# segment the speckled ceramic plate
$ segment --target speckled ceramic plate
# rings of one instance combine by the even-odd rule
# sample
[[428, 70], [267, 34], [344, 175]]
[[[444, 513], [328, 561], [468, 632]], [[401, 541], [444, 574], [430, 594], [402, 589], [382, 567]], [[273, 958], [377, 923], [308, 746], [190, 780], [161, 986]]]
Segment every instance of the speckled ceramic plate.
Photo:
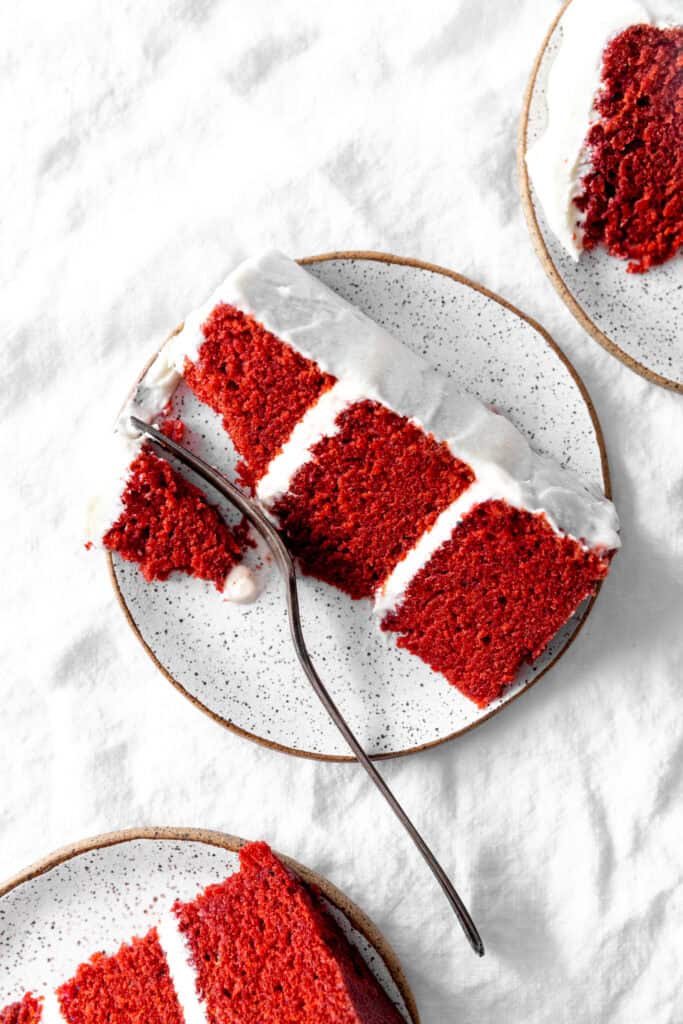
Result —
[[679, 256], [643, 275], [626, 273], [626, 263], [609, 256], [603, 248], [583, 253], [578, 263], [567, 254], [550, 229], [527, 173], [525, 157], [528, 148], [543, 134], [547, 122], [546, 89], [548, 74], [562, 38], [562, 20], [571, 0], [567, 1], [551, 27], [535, 63], [527, 91], [520, 126], [518, 162], [522, 200], [535, 249], [551, 281], [570, 310], [590, 335], [629, 367], [652, 381], [675, 390], [683, 391], [683, 342], [681, 338], [681, 325], [683, 321], [683, 257]]
[[[310, 271], [426, 357], [461, 386], [510, 415], [538, 450], [549, 453], [608, 491], [609, 487], [599, 427], [584, 388], [564, 356], [542, 329], [503, 301], [457, 275], [435, 267], [376, 254], [330, 255], [306, 262]], [[185, 695], [224, 724], [249, 737], [296, 754], [337, 759], [347, 755], [347, 748], [300, 672], [290, 643], [282, 590], [276, 574], [269, 578], [264, 594], [252, 605], [230, 605], [210, 584], [178, 574], [164, 583], [146, 584], [135, 565], [112, 558], [113, 580], [132, 627], [164, 673]], [[398, 648], [388, 635], [380, 631], [368, 601], [354, 601], [328, 585], [304, 577], [301, 583], [304, 631], [316, 665], [356, 734], [374, 756], [389, 756], [435, 745], [481, 722], [519, 695], [546, 671], [568, 645], [588, 611], [587, 603], [556, 637], [542, 658], [486, 710], [479, 709], [416, 657]], [[235, 461], [218, 418], [181, 385], [175, 398], [176, 411], [186, 422], [201, 454], [215, 464], [229, 467]], [[224, 505], [226, 518], [236, 518]]]
[[[0, 887], [0, 1007], [21, 997], [25, 991], [46, 992], [72, 977], [77, 966], [96, 951], [114, 952], [134, 935], [145, 935], [177, 899], [190, 900], [208, 884], [219, 882], [239, 868], [237, 852], [245, 841], [221, 833], [192, 829], [146, 829], [113, 833], [88, 840], [53, 854]], [[413, 996], [394, 951], [365, 914], [330, 882], [286, 857], [281, 860], [322, 892], [327, 907], [409, 1024], [420, 1024]]]

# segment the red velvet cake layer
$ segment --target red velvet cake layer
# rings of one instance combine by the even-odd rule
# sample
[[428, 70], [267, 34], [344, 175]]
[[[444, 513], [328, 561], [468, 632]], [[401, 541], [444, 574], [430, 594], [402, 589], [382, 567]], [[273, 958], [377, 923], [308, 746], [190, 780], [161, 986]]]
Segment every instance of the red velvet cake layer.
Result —
[[356, 599], [369, 596], [449, 504], [470, 484], [474, 476], [468, 466], [453, 457], [447, 445], [437, 441], [408, 420], [375, 402], [365, 401], [351, 406], [338, 417], [338, 432], [319, 441], [312, 449], [312, 458], [297, 471], [287, 493], [272, 506], [290, 549], [300, 558], [305, 571], [344, 590]]
[[399, 633], [397, 643], [425, 661], [482, 708], [499, 696], [505, 684], [511, 683], [522, 664], [537, 659], [557, 631], [608, 572], [608, 562], [571, 539], [559, 536], [542, 516], [514, 508], [499, 500], [477, 505], [412, 580], [399, 607], [385, 616], [381, 628]]
[[293, 428], [309, 407], [335, 382], [333, 377], [323, 373], [315, 363], [305, 358], [273, 336], [252, 318], [230, 306], [221, 304], [214, 309], [202, 328], [206, 340], [201, 346], [197, 363], [185, 362], [185, 380], [199, 398], [222, 416], [225, 428], [242, 460], [239, 469], [242, 481], [252, 487], [288, 438]]
[[18, 1001], [0, 1009], [0, 1024], [39, 1024], [42, 1014], [42, 1008], [40, 1003], [31, 993], [26, 993], [22, 1000]]
[[174, 571], [178, 570], [213, 582], [222, 591], [227, 573], [241, 558], [238, 532], [231, 531], [219, 513], [199, 489], [187, 481], [166, 462], [144, 448], [133, 462], [122, 498], [124, 511], [103, 537], [105, 547], [120, 554], [126, 560], [138, 563], [146, 580], [164, 580]]
[[158, 941], [156, 929], [152, 929], [144, 938], [134, 938], [131, 943], [122, 945], [118, 953], [112, 956], [97, 954], [79, 967], [73, 979], [60, 987], [57, 994], [63, 1016], [69, 1024], [184, 1024], [184, 1016], [176, 995], [163, 951]]
[[209, 886], [192, 904], [177, 903], [174, 909], [192, 955], [192, 960], [198, 976], [198, 993], [206, 1001], [209, 1024], [400, 1024], [403, 1020], [360, 958], [319, 903], [315, 896], [277, 860], [265, 843], [253, 843], [241, 851], [241, 871], [218, 885]]
[[587, 138], [593, 168], [583, 181], [583, 194], [574, 201], [585, 214], [583, 246], [588, 250], [603, 242], [612, 255], [630, 261], [628, 271], [641, 273], [673, 257], [683, 243], [683, 28], [660, 29], [649, 25], [634, 25], [623, 32], [608, 44], [603, 58], [602, 87], [595, 101], [599, 119], [592, 127]]

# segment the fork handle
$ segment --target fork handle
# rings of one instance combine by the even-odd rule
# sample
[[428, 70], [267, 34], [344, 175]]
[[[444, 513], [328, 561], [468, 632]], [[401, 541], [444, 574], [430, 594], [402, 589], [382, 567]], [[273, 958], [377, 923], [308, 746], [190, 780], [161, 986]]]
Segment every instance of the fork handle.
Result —
[[471, 916], [448, 876], [380, 773], [375, 764], [367, 754], [344, 718], [319, 676], [311, 660], [303, 637], [294, 569], [290, 567], [287, 576], [287, 598], [290, 628], [299, 661], [316, 694], [352, 751], [409, 835], [441, 887], [457, 918], [473, 950], [481, 957], [485, 954], [484, 944]]

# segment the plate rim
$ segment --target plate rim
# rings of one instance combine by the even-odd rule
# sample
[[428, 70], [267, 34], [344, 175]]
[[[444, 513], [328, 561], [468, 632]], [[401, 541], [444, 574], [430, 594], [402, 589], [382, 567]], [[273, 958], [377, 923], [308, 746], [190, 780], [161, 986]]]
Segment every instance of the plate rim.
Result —
[[[502, 306], [529, 324], [562, 362], [577, 386], [588, 411], [598, 445], [605, 497], [612, 499], [611, 480], [603, 432], [593, 402], [579, 373], [564, 352], [541, 324], [495, 292], [459, 273], [434, 263], [372, 250], [342, 250], [301, 258], [297, 262], [303, 265], [342, 259], [366, 260], [414, 268], [440, 274], [469, 287]], [[186, 689], [165, 667], [142, 635], [127, 605], [116, 576], [112, 552], [106, 552], [108, 572], [118, 602], [131, 629], [145, 651], [162, 675], [191, 703], [215, 722], [239, 736], [274, 751], [309, 760], [337, 763], [355, 763], [355, 756], [345, 754], [328, 754], [291, 747], [249, 731], [219, 714]], [[409, 748], [371, 754], [373, 762], [403, 757], [429, 750], [451, 741], [482, 725], [529, 691], [559, 660], [571, 646], [585, 624], [603, 586], [600, 580], [593, 595], [589, 600], [584, 614], [569, 640], [544, 668], [525, 686], [502, 704], [476, 720], [445, 736]], [[169, 337], [175, 335], [182, 327], [182, 323], [170, 333]], [[151, 365], [153, 355], [146, 365]]]
[[565, 305], [590, 337], [630, 369], [651, 382], [678, 393], [683, 393], [683, 381], [676, 381], [656, 372], [626, 352], [611, 338], [598, 327], [570, 290], [553, 259], [541, 231], [531, 193], [530, 180], [526, 160], [530, 107], [541, 64], [552, 36], [573, 0], [565, 0], [546, 33], [533, 63], [529, 79], [524, 93], [522, 110], [519, 122], [516, 151], [518, 181], [521, 203], [534, 250], [546, 274]]
[[[198, 842], [236, 853], [250, 841], [223, 831], [192, 827], [146, 826], [121, 829], [92, 836], [66, 845], [41, 858], [0, 884], [0, 900], [24, 884], [46, 874], [63, 863], [90, 852], [141, 840], [188, 842]], [[414, 1024], [420, 1024], [420, 1017], [415, 998], [398, 956], [389, 941], [364, 911], [341, 890], [326, 878], [292, 858], [273, 850], [277, 857], [308, 884], [318, 888], [329, 902], [346, 916], [352, 925], [379, 954], [403, 1000]]]

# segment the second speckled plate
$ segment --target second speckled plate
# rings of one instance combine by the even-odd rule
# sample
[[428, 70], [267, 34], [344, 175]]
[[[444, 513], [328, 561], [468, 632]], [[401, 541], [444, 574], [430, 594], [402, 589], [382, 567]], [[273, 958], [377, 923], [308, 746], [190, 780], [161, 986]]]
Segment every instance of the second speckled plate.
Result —
[[636, 372], [656, 383], [683, 392], [683, 345], [681, 341], [681, 324], [683, 320], [683, 256], [679, 256], [645, 274], [628, 274], [625, 262], [612, 257], [601, 247], [583, 253], [577, 262], [568, 255], [549, 227], [526, 169], [526, 151], [545, 131], [547, 120], [546, 90], [548, 75], [562, 39], [563, 17], [572, 0], [567, 0], [550, 29], [532, 71], [521, 119], [518, 153], [518, 164], [522, 202], [533, 243], [544, 269], [566, 305], [588, 333], [605, 348]]
[[[609, 482], [599, 425], [581, 380], [544, 330], [502, 300], [456, 274], [429, 265], [374, 253], [340, 253], [307, 260], [307, 269], [417, 351], [460, 386], [509, 415], [538, 451], [550, 454], [609, 493]], [[136, 566], [115, 556], [111, 559], [112, 577], [122, 605], [135, 632], [166, 677], [194, 703], [229, 728], [261, 743], [303, 756], [336, 759], [347, 757], [347, 748], [299, 670], [290, 640], [282, 591], [274, 573], [260, 598], [253, 605], [230, 605], [209, 583], [177, 574], [165, 582], [145, 583]], [[308, 577], [301, 580], [303, 627], [314, 661], [349, 723], [368, 751], [377, 756], [394, 756], [438, 744], [480, 723], [528, 689], [565, 652], [592, 604], [588, 601], [557, 635], [543, 656], [486, 710], [479, 709], [420, 660], [401, 649], [379, 629], [368, 601], [353, 601], [335, 589]], [[201, 455], [225, 469], [235, 464], [219, 419], [181, 384], [174, 400], [176, 413], [187, 422]], [[235, 515], [223, 505], [228, 520]]]
[[[110, 833], [78, 843], [49, 856], [0, 887], [0, 1007], [15, 1002], [27, 991], [43, 997], [72, 977], [78, 966], [98, 950], [111, 955], [134, 936], [142, 936], [168, 919], [175, 900], [191, 900], [209, 884], [219, 883], [239, 869], [238, 851], [245, 841], [219, 832], [195, 829], [147, 828]], [[372, 922], [349, 898], [325, 879], [301, 865], [280, 855], [287, 866], [320, 892], [326, 908], [355, 947], [408, 1024], [420, 1024], [414, 998], [393, 949]]]

